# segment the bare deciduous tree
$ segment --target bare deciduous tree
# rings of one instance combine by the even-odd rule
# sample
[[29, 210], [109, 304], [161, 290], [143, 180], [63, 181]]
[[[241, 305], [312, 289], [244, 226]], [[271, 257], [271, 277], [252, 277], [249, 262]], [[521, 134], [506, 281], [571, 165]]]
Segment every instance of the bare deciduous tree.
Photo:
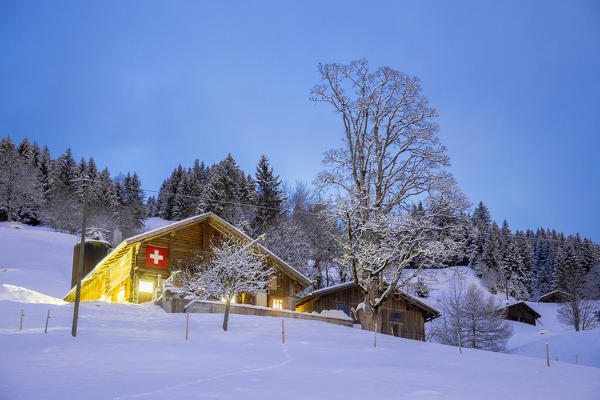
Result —
[[499, 311], [500, 301], [491, 296], [485, 299], [480, 289], [472, 285], [466, 289], [464, 283], [464, 277], [458, 271], [450, 280], [448, 286], [443, 292], [438, 304], [441, 313], [440, 317], [431, 322], [428, 333], [431, 338], [439, 343], [457, 346], [459, 334], [464, 347], [474, 348], [495, 351], [500, 351], [504, 349], [508, 340], [512, 334], [512, 326], [503, 319], [503, 314]]
[[220, 245], [212, 247], [212, 254], [208, 260], [204, 262], [200, 258], [187, 264], [181, 277], [184, 290], [195, 295], [199, 299], [215, 298], [224, 300], [226, 304], [223, 326], [223, 330], [227, 330], [229, 313], [232, 299], [242, 293], [255, 294], [266, 289], [275, 270], [267, 267], [265, 257], [253, 250], [250, 246], [223, 241]]
[[572, 325], [576, 331], [592, 329], [597, 327], [600, 324], [595, 313], [596, 310], [600, 309], [600, 301], [596, 301], [577, 297], [570, 301], [562, 304], [561, 305], [558, 310], [558, 320], [565, 325]]
[[[381, 306], [395, 290], [408, 282], [414, 275], [401, 281], [402, 270], [415, 260], [432, 256], [444, 247], [431, 240], [435, 217], [466, 207], [467, 201], [456, 189], [454, 178], [443, 168], [449, 165], [449, 159], [437, 136], [438, 126], [434, 121], [437, 114], [422, 94], [418, 79], [384, 66], [371, 73], [365, 59], [347, 65], [329, 64], [318, 66], [323, 81], [312, 90], [312, 101], [330, 104], [340, 117], [344, 128], [343, 147], [326, 151], [324, 163], [328, 168], [319, 175], [318, 182], [330, 197], [335, 219], [343, 225], [342, 255], [338, 261], [346, 266], [357, 287], [364, 295], [364, 302], [357, 307], [362, 310], [361, 325], [366, 329], [373, 329]], [[413, 203], [424, 198], [428, 199], [429, 211], [420, 215], [411, 215], [409, 211]]]

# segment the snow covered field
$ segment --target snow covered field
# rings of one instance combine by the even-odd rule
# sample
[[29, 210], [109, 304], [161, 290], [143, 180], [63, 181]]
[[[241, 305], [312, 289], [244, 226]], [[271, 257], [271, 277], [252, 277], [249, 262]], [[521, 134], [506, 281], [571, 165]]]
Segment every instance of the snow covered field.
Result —
[[[600, 368], [600, 329], [582, 332], [575, 332], [571, 326], [566, 326], [560, 323], [557, 318], [557, 311], [560, 304], [546, 303], [526, 302], [529, 306], [536, 310], [541, 316], [536, 326], [510, 321], [514, 333], [508, 342], [506, 353], [516, 354], [546, 359], [545, 343], [549, 344], [551, 359], [558, 357], [559, 361], [581, 364]], [[494, 296], [504, 303], [506, 299], [504, 294], [492, 295], [481, 281], [477, 279], [473, 270], [464, 266], [432, 270], [425, 270], [423, 274], [431, 287], [429, 297], [421, 300], [436, 308], [443, 290], [447, 288], [448, 282], [457, 271], [463, 276], [466, 288], [472, 284], [481, 289], [486, 296]]]
[[0, 222], [0, 283], [5, 283], [30, 289], [52, 296], [62, 298], [70, 289], [72, 267], [73, 247], [78, 239], [73, 235], [55, 232], [45, 227], [33, 227], [17, 223]]
[[[347, 398], [354, 399], [402, 398], [409, 399], [597, 399], [600, 392], [600, 369], [554, 361], [549, 369], [543, 359], [465, 349], [461, 357], [456, 348], [380, 335], [373, 349], [373, 333], [316, 321], [285, 320], [286, 344], [281, 345], [281, 322], [279, 318], [231, 315], [229, 332], [221, 331], [222, 315], [194, 314], [190, 316], [190, 338], [185, 342], [185, 314], [166, 314], [155, 305], [124, 305], [95, 302], [82, 303], [78, 338], [71, 338], [72, 305], [47, 295], [62, 296], [69, 288], [73, 237], [27, 227], [20, 230], [2, 228], [3, 257], [0, 266], [9, 270], [0, 274], [0, 399], [85, 399], [256, 398], [278, 395], [293, 399]], [[514, 338], [515, 353], [528, 355], [527, 346], [535, 346], [524, 331]], [[598, 339], [600, 330], [583, 332], [587, 340]], [[49, 308], [51, 313], [48, 335], [44, 334], [45, 317]], [[18, 331], [21, 308], [25, 314], [22, 333]], [[559, 340], [564, 333], [542, 337]], [[58, 280], [62, 275], [65, 280], [63, 293]], [[16, 285], [43, 293], [20, 289]], [[12, 254], [18, 248], [20, 256]]]

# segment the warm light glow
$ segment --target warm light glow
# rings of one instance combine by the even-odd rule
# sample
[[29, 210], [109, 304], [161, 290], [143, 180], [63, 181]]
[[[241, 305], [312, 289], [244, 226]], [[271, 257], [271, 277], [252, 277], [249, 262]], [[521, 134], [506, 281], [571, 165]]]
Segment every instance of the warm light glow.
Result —
[[277, 309], [282, 310], [283, 308], [283, 300], [281, 299], [273, 299], [273, 309]]
[[[117, 302], [123, 302], [125, 299], [125, 286], [121, 286], [118, 293], [117, 294]], [[112, 298], [109, 298], [109, 301], [112, 302]]]
[[138, 289], [140, 293], [153, 293], [154, 289], [154, 283], [155, 282], [151, 281], [140, 280], [139, 283]]

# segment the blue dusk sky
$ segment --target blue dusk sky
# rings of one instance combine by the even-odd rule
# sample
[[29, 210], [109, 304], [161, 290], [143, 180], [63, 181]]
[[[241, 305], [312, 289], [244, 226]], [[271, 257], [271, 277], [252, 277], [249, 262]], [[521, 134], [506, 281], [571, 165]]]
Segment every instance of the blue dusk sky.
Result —
[[424, 94], [439, 113], [440, 139], [448, 148], [453, 172], [462, 190], [475, 203], [484, 200], [497, 222], [507, 219], [512, 229], [547, 227], [600, 240], [600, 1], [391, 1], [204, 2], [196, 1], [4, 1], [0, 3], [0, 136], [10, 135], [17, 144], [25, 137], [49, 146], [54, 158], [70, 146], [76, 159], [94, 157], [99, 167], [108, 166], [113, 175], [136, 171], [147, 189], [157, 189], [178, 163], [189, 167], [197, 157], [212, 165], [231, 153], [247, 173], [252, 173], [262, 153], [269, 157], [276, 172], [287, 182], [312, 181], [320, 169], [323, 151], [340, 144], [342, 133], [339, 118], [326, 106], [309, 102], [309, 92], [319, 79], [317, 64], [367, 58], [372, 67], [387, 66], [421, 78]]

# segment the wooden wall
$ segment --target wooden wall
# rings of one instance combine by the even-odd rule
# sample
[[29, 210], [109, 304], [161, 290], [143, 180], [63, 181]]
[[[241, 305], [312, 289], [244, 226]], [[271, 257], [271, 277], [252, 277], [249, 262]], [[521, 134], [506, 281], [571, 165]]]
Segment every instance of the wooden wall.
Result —
[[[425, 318], [424, 314], [422, 310], [405, 301], [397, 295], [395, 298], [390, 298], [382, 307], [378, 326], [378, 331], [388, 334], [400, 337], [418, 340], [424, 340], [425, 336], [424, 328]], [[364, 300], [364, 296], [356, 287], [351, 287], [322, 295], [297, 307], [298, 311], [310, 312], [314, 311], [319, 313], [325, 310], [334, 310], [338, 309], [338, 305], [349, 307], [355, 307]]]
[[[122, 287], [126, 287], [126, 294], [129, 289], [129, 284], [128, 280], [130, 276], [133, 249], [127, 247], [114, 254], [103, 264], [99, 267], [93, 270], [88, 278], [82, 281], [81, 294], [81, 301], [104, 300], [117, 302], [117, 295]], [[68, 301], [74, 301], [76, 294], [74, 290], [64, 299]], [[127, 294], [123, 298], [119, 301], [127, 301]]]
[[[159, 236], [152, 237], [135, 243], [129, 244], [117, 253], [112, 255], [104, 264], [93, 270], [91, 278], [82, 283], [82, 300], [102, 300], [114, 302], [125, 301], [136, 303], [152, 300], [152, 294], [146, 293], [140, 293], [138, 289], [140, 280], [153, 281], [155, 289], [160, 279], [165, 281], [177, 268], [178, 264], [196, 257], [200, 254], [206, 256], [210, 251], [211, 245], [217, 245], [225, 236], [205, 220], [191, 225], [165, 232]], [[297, 283], [291, 278], [280, 270], [276, 268], [278, 264], [269, 258], [267, 262], [276, 269], [276, 273], [273, 277], [272, 284], [267, 291], [267, 307], [273, 307], [274, 301], [281, 300], [283, 304], [283, 309], [295, 310]], [[146, 266], [146, 249], [147, 245], [167, 248], [166, 269]], [[249, 304], [255, 304], [256, 300], [255, 296], [245, 294], [238, 297], [237, 302]], [[73, 302], [75, 294], [73, 290], [66, 299]]]
[[519, 322], [525, 323], [536, 326], [536, 315], [527, 307], [519, 303], [506, 308], [506, 319]]
[[539, 302], [548, 303], [561, 303], [568, 302], [569, 298], [568, 294], [560, 292], [554, 292], [544, 296], [539, 299]]
[[[154, 288], [158, 283], [158, 277], [160, 274], [162, 280], [167, 279], [173, 272], [176, 268], [178, 263], [191, 259], [201, 254], [209, 249], [211, 244], [216, 243], [220, 240], [220, 234], [206, 222], [202, 222], [176, 230], [167, 232], [160, 236], [147, 239], [141, 242], [136, 244], [136, 249], [135, 260], [133, 266], [133, 283], [129, 296], [129, 301], [137, 303], [151, 300], [151, 296], [138, 292], [138, 288], [139, 280], [150, 280], [154, 282]], [[146, 245], [162, 247], [167, 247], [167, 269], [150, 267], [146, 267]]]

